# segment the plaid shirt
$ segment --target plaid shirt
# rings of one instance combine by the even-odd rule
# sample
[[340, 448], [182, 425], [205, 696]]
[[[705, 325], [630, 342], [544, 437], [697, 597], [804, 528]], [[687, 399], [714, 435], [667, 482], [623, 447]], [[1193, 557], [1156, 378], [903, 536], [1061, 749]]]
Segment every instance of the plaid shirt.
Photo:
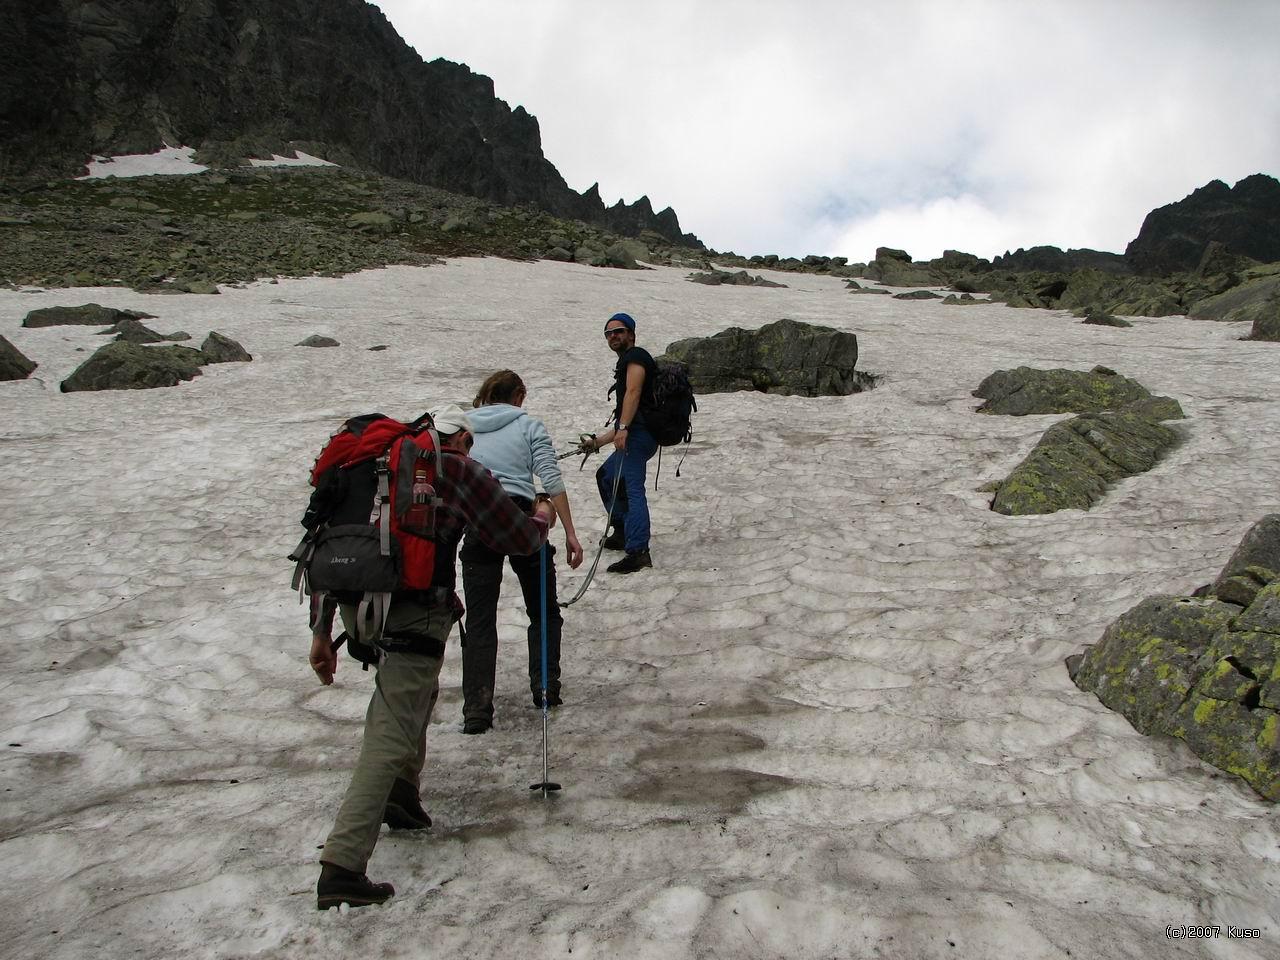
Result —
[[452, 562], [459, 542], [468, 526], [474, 529], [482, 541], [494, 551], [509, 555], [523, 556], [535, 553], [546, 540], [548, 527], [543, 518], [527, 516], [483, 466], [469, 458], [446, 450], [442, 452], [442, 475], [436, 478], [436, 491], [444, 502], [436, 517], [436, 549], [447, 549]]

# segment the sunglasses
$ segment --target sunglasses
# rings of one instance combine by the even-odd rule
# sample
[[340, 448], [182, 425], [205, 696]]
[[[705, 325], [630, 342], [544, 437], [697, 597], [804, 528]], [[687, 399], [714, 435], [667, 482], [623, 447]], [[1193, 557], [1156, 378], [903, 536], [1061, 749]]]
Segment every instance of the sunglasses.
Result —
[[620, 335], [627, 332], [627, 327], [618, 327], [616, 328], [611, 328], [604, 331], [604, 335], [606, 338], [610, 338], [616, 335]]

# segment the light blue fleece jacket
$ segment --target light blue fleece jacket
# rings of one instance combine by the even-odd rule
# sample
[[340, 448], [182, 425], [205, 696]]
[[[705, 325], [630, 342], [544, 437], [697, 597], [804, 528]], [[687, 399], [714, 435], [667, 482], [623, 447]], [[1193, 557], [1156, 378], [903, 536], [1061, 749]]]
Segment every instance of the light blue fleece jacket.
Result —
[[533, 479], [536, 475], [549, 495], [555, 496], [565, 492], [565, 487], [550, 436], [543, 422], [530, 416], [522, 408], [507, 404], [489, 404], [466, 411], [475, 443], [469, 455], [489, 470], [509, 495], [533, 499], [535, 494]]

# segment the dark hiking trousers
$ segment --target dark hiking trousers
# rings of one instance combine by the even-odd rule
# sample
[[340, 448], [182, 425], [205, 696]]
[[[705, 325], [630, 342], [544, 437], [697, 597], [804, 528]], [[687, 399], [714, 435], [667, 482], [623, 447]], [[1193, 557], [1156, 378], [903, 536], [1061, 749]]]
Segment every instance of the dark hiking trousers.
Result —
[[[497, 633], [497, 609], [502, 580], [504, 555], [492, 551], [472, 535], [468, 535], [461, 552], [463, 586], [466, 604], [466, 627], [463, 654], [463, 720], [476, 719], [492, 721], [498, 640]], [[535, 699], [541, 703], [541, 620], [540, 555], [505, 557], [519, 580], [529, 621], [527, 633], [529, 688]], [[547, 613], [548, 699], [558, 699], [560, 691], [560, 655], [563, 618], [557, 602], [554, 548], [549, 542], [545, 548], [547, 552]]]

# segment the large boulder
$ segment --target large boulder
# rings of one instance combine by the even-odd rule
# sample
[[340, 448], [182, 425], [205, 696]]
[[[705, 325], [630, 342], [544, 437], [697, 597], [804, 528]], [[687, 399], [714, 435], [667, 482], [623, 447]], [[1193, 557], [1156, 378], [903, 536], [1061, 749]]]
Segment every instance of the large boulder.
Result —
[[888, 286], [922, 286], [939, 285], [945, 281], [931, 269], [928, 264], [914, 264], [906, 251], [891, 248], [881, 247], [876, 250], [876, 257], [862, 272], [862, 276], [879, 282]]
[[1251, 333], [1244, 339], [1260, 341], [1280, 342], [1280, 307], [1269, 315], [1254, 320]]
[[207, 360], [200, 351], [187, 347], [177, 346], [155, 347], [116, 341], [101, 347], [60, 385], [63, 392], [106, 390], [137, 389], [172, 386], [200, 375], [200, 366]]
[[1010, 370], [997, 371], [985, 378], [972, 395], [986, 401], [976, 409], [983, 413], [1014, 415], [1046, 414], [1071, 412], [1080, 413], [1119, 409], [1132, 402], [1151, 398], [1150, 392], [1136, 381], [1122, 376], [1107, 367], [1097, 366], [1088, 372], [1065, 369], [1042, 370], [1023, 366]]
[[847, 395], [869, 388], [874, 383], [874, 377], [854, 370], [859, 353], [855, 334], [832, 328], [783, 319], [754, 331], [733, 327], [707, 338], [690, 338], [672, 343], [662, 359], [680, 361], [687, 366], [692, 387], [699, 393], [730, 392], [752, 390], [775, 394], [808, 396]]
[[208, 363], [239, 362], [248, 362], [253, 360], [252, 356], [236, 341], [213, 330], [202, 344], [200, 350]]
[[1257, 322], [1280, 316], [1280, 271], [1272, 266], [1253, 268], [1243, 275], [1239, 284], [1225, 291], [1198, 300], [1187, 312], [1192, 318], [1227, 322]]
[[1158, 208], [1147, 215], [1137, 237], [1126, 247], [1125, 258], [1139, 272], [1162, 275], [1177, 271], [1190, 271], [1198, 267], [1210, 242], [1218, 240], [1228, 252], [1262, 262], [1280, 261], [1280, 182], [1271, 176], [1256, 174], [1239, 181], [1232, 189], [1220, 180], [1212, 181], [1178, 202]]
[[61, 306], [37, 309], [29, 312], [23, 320], [22, 327], [37, 328], [61, 325], [111, 326], [123, 319], [154, 319], [153, 315], [144, 312], [106, 307], [93, 303], [73, 307]]
[[1142, 413], [1109, 411], [1082, 415], [1051, 426], [1024, 460], [998, 485], [991, 510], [1009, 516], [1045, 514], [1064, 509], [1086, 510], [1103, 497], [1110, 486], [1121, 479], [1151, 470], [1164, 452], [1176, 444], [1180, 438], [1173, 429]]
[[714, 269], [709, 272], [696, 272], [687, 277], [689, 281], [706, 285], [735, 285], [778, 288], [786, 288], [786, 284], [768, 280], [759, 275], [751, 275], [745, 269], [734, 272]]
[[0, 336], [0, 381], [8, 381], [25, 379], [36, 369], [37, 365], [18, 350], [7, 338]]
[[1213, 594], [1225, 600], [1247, 606], [1251, 604], [1261, 586], [1280, 578], [1280, 514], [1269, 514], [1252, 526], [1226, 564], [1211, 588]]
[[[1125, 716], [1139, 732], [1181, 738], [1199, 758], [1241, 778], [1263, 797], [1280, 802], [1280, 575], [1271, 570], [1245, 607], [1214, 592], [1202, 597], [1149, 596], [1110, 625], [1098, 643], [1067, 659], [1067, 665], [1075, 685], [1096, 695], [1103, 704]], [[1280, 544], [1280, 514], [1271, 514], [1252, 527], [1214, 585], [1228, 583], [1242, 555], [1253, 556], [1263, 541], [1274, 552]]]

